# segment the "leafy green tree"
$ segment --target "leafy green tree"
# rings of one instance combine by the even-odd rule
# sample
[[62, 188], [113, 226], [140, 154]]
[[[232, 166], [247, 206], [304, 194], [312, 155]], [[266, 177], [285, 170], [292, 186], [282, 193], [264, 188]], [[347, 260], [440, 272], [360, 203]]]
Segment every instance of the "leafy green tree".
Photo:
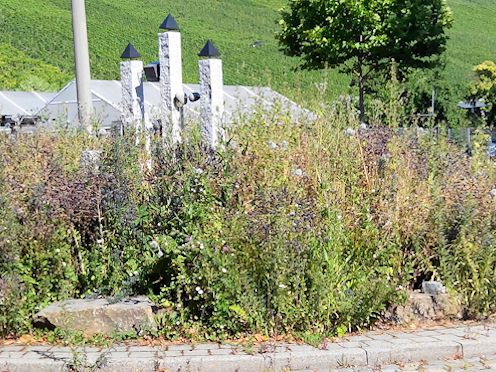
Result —
[[277, 35], [282, 50], [286, 55], [302, 57], [301, 69], [321, 69], [327, 67], [340, 68], [342, 72], [353, 74], [358, 86], [359, 98], [360, 120], [365, 120], [365, 109], [364, 98], [367, 79], [370, 75], [379, 71], [387, 71], [392, 59], [397, 63], [399, 69], [432, 67], [441, 53], [445, 50], [447, 39], [446, 31], [452, 24], [452, 13], [444, 0], [290, 0], [289, 5], [281, 11], [282, 18], [279, 22], [282, 29]]
[[[469, 126], [464, 110], [461, 110], [457, 105], [460, 100], [460, 92], [467, 91], [467, 82], [463, 80], [456, 83], [449, 83], [444, 66], [440, 66], [432, 69], [424, 70], [419, 69], [412, 72], [408, 75], [404, 83], [406, 93], [405, 110], [410, 116], [411, 122], [418, 125], [432, 120], [432, 123], [436, 125], [448, 126], [451, 128], [464, 127]], [[434, 111], [432, 111], [432, 96], [434, 90]], [[425, 114], [431, 114], [431, 117], [426, 117]]]
[[489, 125], [496, 125], [496, 63], [492, 61], [486, 61], [474, 67], [474, 71], [477, 75], [477, 79], [472, 88], [470, 98], [473, 99], [484, 99], [488, 106], [483, 110], [486, 114], [486, 123]]

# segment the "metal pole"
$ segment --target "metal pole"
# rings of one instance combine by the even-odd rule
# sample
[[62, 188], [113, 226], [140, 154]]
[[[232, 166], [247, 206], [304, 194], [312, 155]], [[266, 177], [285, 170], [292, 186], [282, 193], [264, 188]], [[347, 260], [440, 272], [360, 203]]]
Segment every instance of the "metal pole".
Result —
[[85, 4], [85, 0], [72, 0], [72, 16], [73, 24], [74, 46], [74, 52], [76, 75], [77, 94], [79, 119], [80, 123], [88, 132], [92, 133], [92, 127], [91, 118], [93, 110], [92, 106], [91, 83], [91, 76], [88, 43]]
[[472, 149], [471, 142], [471, 129], [469, 126], [466, 130], [466, 135], [467, 145], [469, 153], [470, 153]]
[[432, 116], [435, 116], [435, 98], [436, 100], [435, 90], [436, 89], [432, 88], [432, 92], [431, 105], [431, 110], [432, 110], [431, 112]]

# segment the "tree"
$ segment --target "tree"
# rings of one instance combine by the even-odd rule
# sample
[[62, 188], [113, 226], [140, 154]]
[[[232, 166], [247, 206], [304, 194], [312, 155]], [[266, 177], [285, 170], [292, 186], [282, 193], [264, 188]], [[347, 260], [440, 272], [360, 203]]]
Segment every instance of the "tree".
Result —
[[487, 107], [483, 108], [486, 115], [486, 123], [489, 125], [496, 125], [496, 63], [492, 61], [486, 61], [474, 67], [474, 71], [477, 76], [477, 80], [472, 87], [471, 92], [470, 99], [474, 100], [479, 99], [485, 100]]
[[[434, 114], [426, 122], [432, 121], [436, 126], [447, 125], [451, 128], [462, 127], [467, 125], [467, 119], [464, 112], [457, 105], [460, 100], [460, 92], [466, 91], [467, 87], [467, 82], [463, 80], [456, 82], [449, 82], [447, 74], [443, 63], [441, 65], [431, 69], [418, 69], [408, 74], [404, 84], [406, 95], [405, 109], [412, 119], [412, 122], [418, 125], [427, 118], [422, 118], [421, 114]], [[432, 105], [433, 91], [434, 93], [434, 112], [432, 112]]]
[[382, 70], [387, 72], [392, 61], [397, 63], [399, 69], [412, 68], [426, 68], [434, 66], [437, 58], [445, 50], [447, 39], [446, 31], [452, 24], [451, 11], [444, 0], [290, 0], [289, 6], [281, 11], [282, 18], [279, 22], [282, 29], [277, 35], [282, 50], [286, 55], [302, 57], [301, 69], [321, 69], [326, 67], [339, 68], [344, 72], [353, 74], [358, 84], [360, 120], [365, 121], [365, 107], [364, 100], [366, 81], [371, 74]]

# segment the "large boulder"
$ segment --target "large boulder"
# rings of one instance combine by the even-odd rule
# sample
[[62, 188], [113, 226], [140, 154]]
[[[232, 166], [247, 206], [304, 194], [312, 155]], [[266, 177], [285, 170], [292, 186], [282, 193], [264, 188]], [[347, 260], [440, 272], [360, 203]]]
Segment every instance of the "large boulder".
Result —
[[[463, 319], [463, 307], [460, 300], [455, 296], [451, 296], [447, 293], [439, 293], [435, 294], [416, 292], [410, 292], [407, 300], [405, 304], [392, 309], [385, 314], [386, 320], [399, 324], [404, 324], [428, 321], [436, 321], [454, 319]], [[437, 289], [431, 292], [439, 292]]]
[[118, 301], [114, 301], [110, 299], [74, 299], [53, 303], [39, 312], [34, 317], [34, 323], [37, 327], [53, 329], [58, 328], [70, 331], [82, 331], [87, 335], [103, 334], [110, 335], [117, 333], [124, 333], [135, 332], [139, 335], [148, 331], [152, 331], [156, 329], [156, 325], [154, 319], [154, 312], [155, 306], [147, 297], [141, 296]]

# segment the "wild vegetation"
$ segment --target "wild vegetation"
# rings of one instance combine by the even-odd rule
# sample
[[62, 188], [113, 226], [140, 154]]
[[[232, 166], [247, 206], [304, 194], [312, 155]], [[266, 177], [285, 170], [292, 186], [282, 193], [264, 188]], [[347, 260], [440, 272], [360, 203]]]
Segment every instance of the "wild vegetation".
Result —
[[[160, 140], [154, 146], [152, 171], [143, 171], [142, 151], [134, 145], [134, 138], [97, 138], [78, 133], [39, 134], [0, 138], [0, 331], [4, 336], [31, 332], [31, 316], [48, 302], [69, 297], [122, 296], [137, 293], [147, 294], [162, 308], [157, 335], [167, 337], [219, 338], [249, 333], [276, 334], [338, 334], [372, 324], [388, 306], [401, 303], [406, 288], [417, 288], [424, 279], [440, 279], [464, 301], [467, 317], [484, 317], [496, 310], [496, 249], [494, 233], [496, 221], [496, 165], [486, 157], [484, 135], [476, 135], [473, 156], [468, 156], [464, 148], [448, 141], [445, 135], [406, 129], [400, 136], [394, 128], [401, 122], [393, 105], [377, 116], [378, 124], [360, 129], [357, 115], [338, 104], [314, 122], [306, 120], [295, 124], [284, 111], [259, 112], [233, 126], [223, 147], [215, 152], [201, 145], [194, 125], [189, 126], [182, 145], [167, 149]], [[102, 151], [99, 168], [80, 165], [81, 151], [87, 149]]]
[[[480, 27], [493, 27], [487, 18], [495, 6], [490, 0], [451, 0], [455, 21], [444, 65], [430, 71], [418, 70], [405, 80], [399, 79], [398, 64], [388, 63], [385, 72], [370, 84], [380, 86], [367, 104], [367, 125], [361, 125], [346, 78], [333, 71], [289, 73], [299, 63], [280, 54], [274, 37], [279, 1], [231, 1], [174, 3], [170, 7], [183, 29], [186, 81], [196, 81], [196, 54], [206, 37], [213, 38], [225, 56], [226, 83], [270, 85], [297, 100], [312, 104], [316, 119], [295, 121], [281, 109], [254, 112], [229, 128], [226, 140], [216, 152], [202, 144], [196, 123], [189, 123], [181, 144], [171, 148], [158, 138], [154, 140], [151, 171], [144, 167], [146, 156], [131, 133], [119, 138], [93, 137], [77, 132], [0, 135], [0, 336], [15, 336], [32, 331], [31, 316], [52, 301], [74, 297], [147, 295], [162, 309], [157, 316], [159, 328], [152, 336], [218, 339], [256, 333], [268, 335], [341, 334], [373, 324], [387, 308], [403, 303], [405, 290], [418, 288], [424, 279], [439, 279], [464, 303], [466, 318], [486, 317], [496, 311], [496, 241], [496, 164], [486, 156], [487, 136], [476, 130], [470, 149], [449, 139], [440, 121], [462, 126], [463, 120], [452, 104], [469, 92], [457, 88], [460, 77], [474, 65], [493, 56], [483, 54], [496, 46], [487, 31], [478, 35], [484, 42], [476, 53], [462, 53], [474, 47], [455, 37], [464, 23], [458, 16], [469, 9], [481, 19]], [[0, 13], [0, 68], [3, 87], [25, 89], [54, 89], [72, 74], [72, 49], [68, 3], [60, 1], [5, 0]], [[169, 4], [161, 1], [147, 0], [137, 5], [129, 1], [87, 2], [94, 78], [116, 78], [120, 51], [130, 39], [149, 61], [155, 59], [157, 29]], [[473, 94], [494, 99], [493, 63], [479, 64]], [[437, 116], [426, 116], [433, 85], [438, 93]], [[85, 149], [100, 153], [97, 166], [82, 160]], [[455, 71], [453, 53], [465, 61]]]
[[488, 125], [494, 126], [496, 122], [496, 63], [492, 61], [486, 61], [474, 67], [474, 71], [477, 75], [477, 79], [472, 86], [471, 95], [472, 100], [482, 99], [487, 105], [484, 112], [486, 117], [485, 120]]
[[[280, 29], [276, 22], [280, 17], [277, 11], [288, 3], [284, 0], [235, 0], [174, 2], [162, 0], [147, 0], [143, 2], [118, 0], [110, 2], [87, 2], [90, 49], [94, 79], [117, 79], [119, 57], [127, 42], [131, 41], [143, 55], [145, 62], [157, 60], [156, 32], [168, 11], [172, 11], [182, 29], [185, 82], [197, 82], [197, 54], [208, 37], [213, 39], [224, 57], [226, 84], [270, 85], [282, 93], [296, 99], [314, 97], [320, 93], [322, 80], [327, 80], [326, 99], [333, 99], [350, 91], [356, 94], [355, 87], [349, 88], [349, 78], [334, 71], [320, 72], [293, 72], [299, 61], [282, 55], [273, 34]], [[71, 33], [70, 2], [58, 0], [3, 0], [0, 10], [0, 42], [14, 48], [14, 56], [18, 53], [62, 70], [69, 76], [73, 75], [73, 57]], [[472, 77], [472, 67], [484, 61], [494, 59], [496, 26], [492, 18], [496, 11], [496, 4], [491, 0], [447, 0], [453, 12], [454, 24], [450, 31], [446, 58], [445, 89], [454, 93], [448, 97], [450, 105], [455, 106], [467, 93], [466, 85]], [[14, 85], [1, 83], [0, 88], [11, 88], [22, 89], [22, 74]], [[434, 82], [429, 75], [425, 79], [430, 91]], [[10, 65], [2, 72], [16, 69]]]
[[386, 1], [382, 0], [362, 1], [317, 1], [293, 0], [282, 10], [281, 29], [277, 36], [285, 55], [302, 57], [301, 68], [309, 70], [330, 68], [337, 68], [341, 71], [349, 74], [352, 81], [358, 88], [358, 104], [361, 122], [365, 121], [365, 92], [371, 90], [369, 82], [373, 76], [388, 76], [389, 65], [394, 61], [402, 79], [406, 80], [412, 69], [423, 69], [432, 68], [439, 64], [440, 55], [446, 50], [447, 32], [452, 25], [452, 14], [445, 0], [417, 1]]
[[14, 48], [7, 44], [0, 44], [0, 88], [8, 90], [13, 90], [17, 89], [29, 91], [33, 90], [40, 91], [54, 91], [58, 89], [68, 81], [70, 74], [62, 72], [61, 70], [53, 66], [37, 60], [30, 58], [24, 53]]

